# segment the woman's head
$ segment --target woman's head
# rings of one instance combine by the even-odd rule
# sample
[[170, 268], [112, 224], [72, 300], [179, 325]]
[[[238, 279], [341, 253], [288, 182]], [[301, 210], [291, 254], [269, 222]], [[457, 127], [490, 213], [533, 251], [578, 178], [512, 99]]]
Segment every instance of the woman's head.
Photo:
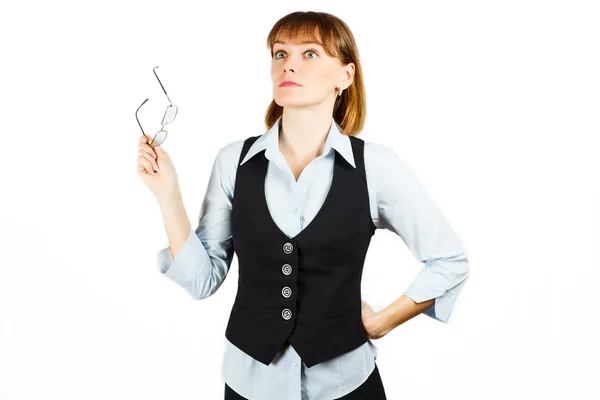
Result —
[[[323, 12], [306, 11], [291, 13], [278, 20], [267, 37], [267, 45], [272, 57], [271, 75], [273, 83], [273, 100], [266, 111], [265, 124], [269, 130], [283, 112], [283, 107], [300, 107], [320, 104], [333, 107], [333, 117], [346, 135], [356, 135], [362, 130], [366, 114], [365, 91], [357, 47], [353, 36], [347, 25], [337, 17]], [[292, 80], [302, 86], [279, 86], [282, 81]]]

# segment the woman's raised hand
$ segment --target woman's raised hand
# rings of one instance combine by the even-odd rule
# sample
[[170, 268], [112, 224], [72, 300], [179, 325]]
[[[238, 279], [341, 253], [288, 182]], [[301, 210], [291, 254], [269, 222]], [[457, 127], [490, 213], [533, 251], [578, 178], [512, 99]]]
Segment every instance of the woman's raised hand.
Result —
[[158, 200], [172, 195], [179, 191], [179, 186], [176, 172], [172, 162], [168, 154], [159, 146], [151, 146], [147, 143], [152, 139], [142, 134], [139, 139], [139, 145], [137, 167], [137, 173], [145, 184], [154, 194]]

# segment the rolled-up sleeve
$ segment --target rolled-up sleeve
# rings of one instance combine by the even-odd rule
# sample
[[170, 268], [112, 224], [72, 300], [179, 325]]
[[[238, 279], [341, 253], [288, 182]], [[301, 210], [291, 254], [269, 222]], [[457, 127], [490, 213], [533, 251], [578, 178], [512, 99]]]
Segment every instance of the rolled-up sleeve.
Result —
[[414, 257], [423, 263], [423, 267], [405, 291], [404, 294], [418, 303], [435, 298], [434, 303], [423, 314], [442, 322], [448, 322], [458, 296], [467, 281], [470, 269], [467, 251], [461, 240], [432, 200], [407, 164], [389, 148], [383, 145], [370, 143], [365, 149], [365, 165], [368, 173], [367, 178], [374, 181], [376, 192], [378, 219], [376, 226], [390, 230], [400, 236]]
[[230, 220], [233, 191], [231, 185], [231, 151], [225, 151], [221, 149], [215, 160], [204, 199], [200, 210], [199, 221], [195, 229], [191, 228], [187, 240], [174, 258], [168, 245], [157, 253], [157, 265], [160, 272], [183, 288], [195, 299], [203, 299], [215, 293], [227, 276], [233, 257], [233, 245]]

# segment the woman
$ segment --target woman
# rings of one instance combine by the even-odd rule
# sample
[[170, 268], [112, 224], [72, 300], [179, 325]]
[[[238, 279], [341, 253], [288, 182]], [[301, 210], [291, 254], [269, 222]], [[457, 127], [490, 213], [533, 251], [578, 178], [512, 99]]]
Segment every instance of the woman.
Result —
[[[387, 399], [376, 363], [377, 349], [370, 340], [384, 336], [397, 326], [421, 313], [446, 323], [454, 303], [467, 278], [469, 269], [464, 246], [406, 165], [390, 148], [356, 138], [365, 121], [366, 107], [362, 74], [355, 41], [347, 25], [331, 14], [319, 12], [293, 12], [277, 22], [266, 40], [272, 59], [273, 100], [266, 113], [266, 133], [233, 142], [221, 148], [215, 160], [197, 228], [193, 231], [182, 201], [174, 168], [167, 153], [156, 143], [148, 144], [145, 136], [141, 137], [138, 173], [160, 202], [170, 245], [159, 252], [160, 271], [187, 290], [195, 300], [212, 296], [226, 278], [235, 250], [239, 263], [238, 290], [226, 330], [226, 349], [222, 371], [225, 384], [225, 399], [370, 399]], [[421, 273], [398, 300], [376, 314], [359, 296], [363, 265], [371, 238], [377, 228], [389, 229], [400, 236], [417, 259], [426, 263]]]

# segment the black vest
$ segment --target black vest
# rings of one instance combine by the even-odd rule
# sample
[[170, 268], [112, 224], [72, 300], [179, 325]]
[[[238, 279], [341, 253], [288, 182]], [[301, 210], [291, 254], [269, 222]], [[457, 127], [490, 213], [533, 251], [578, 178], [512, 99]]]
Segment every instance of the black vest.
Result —
[[306, 366], [310, 367], [356, 348], [367, 341], [361, 314], [361, 281], [365, 257], [376, 228], [371, 218], [364, 166], [364, 140], [350, 136], [356, 168], [349, 164], [336, 150], [332, 183], [325, 201], [313, 220], [291, 239], [282, 232], [271, 217], [265, 197], [265, 179], [269, 161], [262, 150], [242, 165], [240, 164], [258, 135], [245, 140], [238, 163], [231, 217], [233, 245], [239, 264], [238, 290], [226, 329], [226, 336], [230, 342], [250, 356], [266, 365], [270, 364], [284, 344], [289, 343], [298, 353]]

